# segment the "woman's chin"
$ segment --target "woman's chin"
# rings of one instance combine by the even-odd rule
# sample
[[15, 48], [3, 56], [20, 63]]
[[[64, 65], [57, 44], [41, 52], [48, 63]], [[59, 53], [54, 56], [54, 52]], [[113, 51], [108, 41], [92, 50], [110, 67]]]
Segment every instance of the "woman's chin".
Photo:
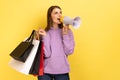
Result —
[[61, 22], [58, 22], [58, 24], [61, 24]]

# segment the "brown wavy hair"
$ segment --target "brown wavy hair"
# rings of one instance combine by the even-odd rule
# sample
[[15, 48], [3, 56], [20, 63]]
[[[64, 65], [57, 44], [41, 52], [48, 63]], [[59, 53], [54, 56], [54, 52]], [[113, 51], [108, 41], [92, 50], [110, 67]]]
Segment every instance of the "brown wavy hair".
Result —
[[[47, 32], [52, 26], [53, 28], [53, 21], [51, 17], [51, 12], [52, 14], [53, 9], [57, 8], [61, 10], [61, 8], [59, 6], [55, 5], [56, 6], [52, 6], [48, 9], [47, 14], [47, 25], [45, 29]], [[58, 25], [59, 28], [63, 28], [63, 23], [62, 23]]]

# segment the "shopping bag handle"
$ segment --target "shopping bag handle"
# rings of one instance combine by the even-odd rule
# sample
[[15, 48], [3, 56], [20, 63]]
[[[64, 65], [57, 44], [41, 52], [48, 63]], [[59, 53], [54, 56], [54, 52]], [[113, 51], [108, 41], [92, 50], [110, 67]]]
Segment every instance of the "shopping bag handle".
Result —
[[35, 30], [33, 30], [31, 34], [27, 40], [24, 42], [31, 42], [31, 44], [34, 38], [34, 36]]

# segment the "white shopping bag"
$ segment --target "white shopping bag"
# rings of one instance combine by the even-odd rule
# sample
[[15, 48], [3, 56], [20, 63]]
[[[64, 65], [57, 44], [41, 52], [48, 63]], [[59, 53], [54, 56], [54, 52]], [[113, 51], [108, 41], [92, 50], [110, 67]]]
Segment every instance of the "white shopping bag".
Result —
[[23, 73], [24, 74], [28, 75], [33, 62], [37, 52], [40, 41], [39, 40], [35, 40], [35, 38], [32, 43], [33, 43], [34, 46], [31, 51], [28, 57], [25, 62], [18, 61], [14, 59], [11, 60], [9, 64], [10, 66], [19, 72]]

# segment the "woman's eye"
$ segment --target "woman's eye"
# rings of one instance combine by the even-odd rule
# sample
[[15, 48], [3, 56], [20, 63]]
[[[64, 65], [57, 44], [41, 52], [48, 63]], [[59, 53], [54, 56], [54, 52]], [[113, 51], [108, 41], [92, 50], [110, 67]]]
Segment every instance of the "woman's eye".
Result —
[[55, 14], [58, 14], [58, 12], [55, 12]]
[[62, 12], [59, 13], [62, 14]]
[[55, 14], [59, 14], [58, 13], [62, 14], [62, 12], [55, 12]]

